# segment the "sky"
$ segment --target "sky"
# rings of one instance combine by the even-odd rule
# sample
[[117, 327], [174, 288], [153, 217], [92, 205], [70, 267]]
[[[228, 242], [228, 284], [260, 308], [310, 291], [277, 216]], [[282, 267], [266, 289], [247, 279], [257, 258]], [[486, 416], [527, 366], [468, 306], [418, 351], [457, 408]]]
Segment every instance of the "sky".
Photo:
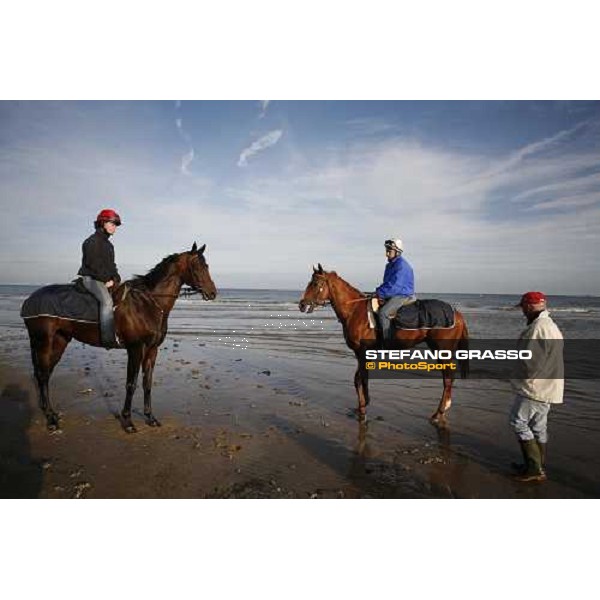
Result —
[[115, 208], [124, 222], [113, 239], [118, 267], [124, 279], [147, 271], [165, 256], [206, 242], [206, 255], [216, 287], [303, 289], [311, 276], [311, 265], [319, 262], [365, 292], [381, 283], [385, 262], [383, 240], [399, 237], [405, 242], [405, 257], [414, 267], [417, 293], [518, 293], [538, 289], [550, 294], [600, 295], [600, 102], [356, 101], [175, 101], [130, 102], [0, 102], [0, 193], [5, 231], [0, 240], [0, 283], [48, 283], [70, 281], [80, 266], [82, 241], [93, 232], [92, 223], [100, 208]]

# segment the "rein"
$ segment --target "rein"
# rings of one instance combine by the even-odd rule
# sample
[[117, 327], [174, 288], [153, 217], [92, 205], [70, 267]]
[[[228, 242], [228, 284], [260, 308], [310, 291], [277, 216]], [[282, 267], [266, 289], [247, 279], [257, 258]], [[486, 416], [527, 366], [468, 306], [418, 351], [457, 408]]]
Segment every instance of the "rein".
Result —
[[[142, 295], [150, 300], [157, 308], [162, 315], [164, 312], [162, 308], [161, 308], [154, 298], [152, 293], [148, 291], [137, 288], [127, 288], [133, 293], [137, 293]], [[176, 297], [176, 296], [169, 294], [156, 294], [157, 296]], [[124, 296], [123, 299], [124, 301]]]
[[[177, 298], [181, 295], [177, 294], [159, 294], [148, 291], [149, 292], [143, 292], [141, 293], [145, 293], [153, 297], [168, 297]], [[140, 291], [142, 290], [138, 290], [136, 291]]]
[[[187, 296], [202, 293], [198, 290], [186, 291], [188, 290], [183, 290], [178, 294], [155, 293], [148, 290], [144, 290], [137, 288], [131, 288], [130, 289], [128, 285], [127, 290], [143, 295], [149, 298], [162, 314], [164, 311], [156, 301], [154, 298], [159, 297], [178, 298], [183, 296]], [[121, 302], [125, 299], [126, 291], [121, 301]]]
[[355, 303], [357, 302], [366, 301], [370, 299], [370, 297], [369, 296], [365, 296], [360, 298], [346, 301], [345, 304]]

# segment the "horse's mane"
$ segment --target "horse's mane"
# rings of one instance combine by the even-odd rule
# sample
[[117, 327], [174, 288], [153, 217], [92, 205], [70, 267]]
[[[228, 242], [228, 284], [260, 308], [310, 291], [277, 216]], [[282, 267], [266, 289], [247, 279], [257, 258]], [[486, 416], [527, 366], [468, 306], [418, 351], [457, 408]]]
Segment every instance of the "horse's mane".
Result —
[[175, 253], [165, 257], [160, 263], [159, 263], [151, 269], [144, 275], [136, 274], [129, 282], [130, 285], [137, 288], [144, 288], [153, 289], [165, 276], [172, 264], [174, 264], [180, 255]]
[[345, 284], [349, 289], [355, 292], [360, 296], [366, 296], [363, 292], [356, 288], [337, 274], [334, 270], [329, 273]]

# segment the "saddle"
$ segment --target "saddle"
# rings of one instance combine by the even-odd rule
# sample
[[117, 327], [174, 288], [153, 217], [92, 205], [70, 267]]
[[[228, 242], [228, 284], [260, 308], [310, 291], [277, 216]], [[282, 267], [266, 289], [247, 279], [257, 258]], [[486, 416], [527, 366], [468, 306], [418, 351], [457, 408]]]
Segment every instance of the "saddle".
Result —
[[[454, 327], [455, 323], [455, 312], [453, 307], [447, 303], [440, 300], [432, 299], [419, 300], [401, 307], [392, 320], [392, 325], [393, 329], [411, 330], [426, 329], [449, 329]], [[374, 307], [375, 302], [368, 302], [368, 312], [370, 328], [374, 329], [377, 322], [374, 313], [378, 311]]]
[[99, 323], [99, 304], [95, 297], [87, 291], [79, 278], [72, 284], [52, 284], [38, 289], [25, 300], [21, 308], [21, 318], [26, 319], [41, 316], [48, 316], [83, 322]]

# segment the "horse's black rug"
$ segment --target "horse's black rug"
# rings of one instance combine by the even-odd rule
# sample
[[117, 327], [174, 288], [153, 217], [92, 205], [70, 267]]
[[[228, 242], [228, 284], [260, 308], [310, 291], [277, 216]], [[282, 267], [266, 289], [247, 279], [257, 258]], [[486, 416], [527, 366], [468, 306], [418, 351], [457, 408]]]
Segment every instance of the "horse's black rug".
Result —
[[454, 327], [455, 319], [454, 309], [447, 303], [439, 300], [432, 299], [428, 300], [418, 300], [411, 304], [401, 307], [392, 322], [393, 326], [397, 329], [421, 329], [450, 328]]
[[89, 293], [77, 284], [53, 284], [39, 289], [26, 299], [21, 308], [21, 317], [25, 319], [40, 316], [51, 316], [80, 321], [99, 322], [99, 308], [98, 301]]

